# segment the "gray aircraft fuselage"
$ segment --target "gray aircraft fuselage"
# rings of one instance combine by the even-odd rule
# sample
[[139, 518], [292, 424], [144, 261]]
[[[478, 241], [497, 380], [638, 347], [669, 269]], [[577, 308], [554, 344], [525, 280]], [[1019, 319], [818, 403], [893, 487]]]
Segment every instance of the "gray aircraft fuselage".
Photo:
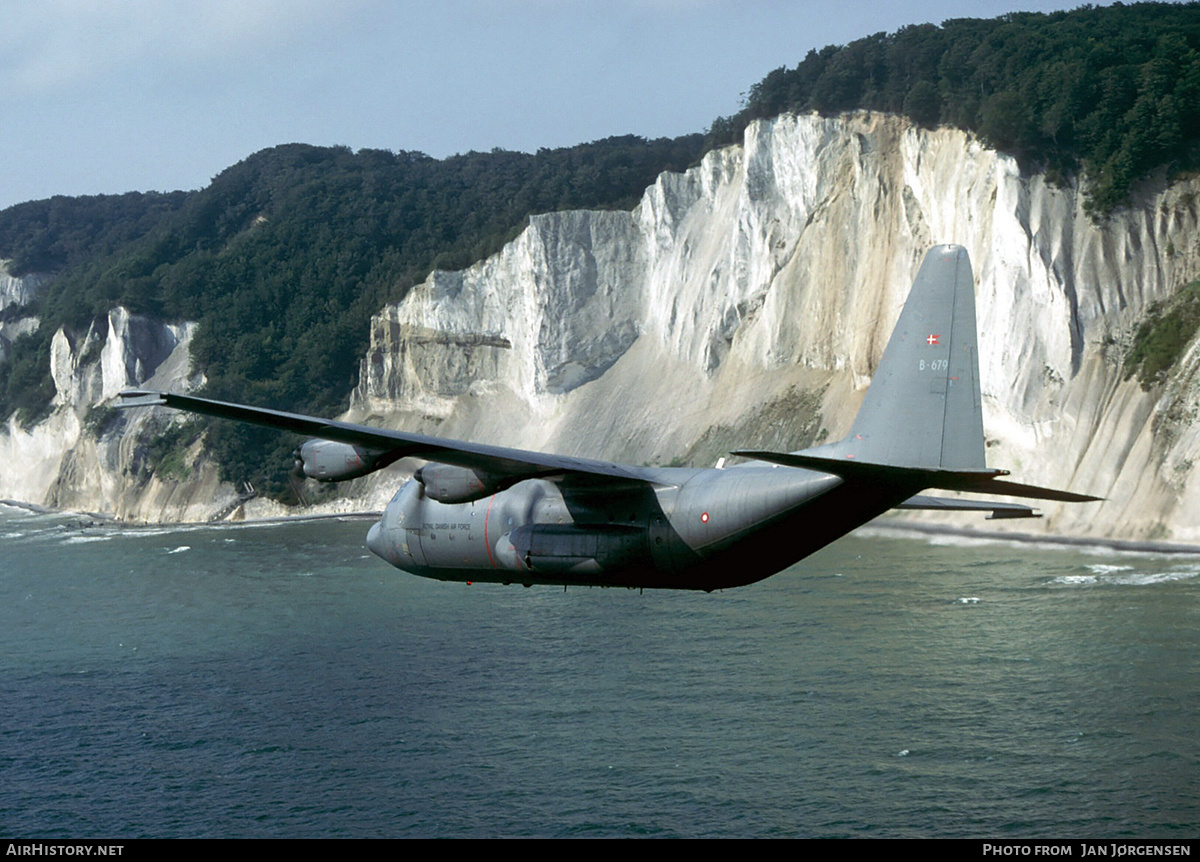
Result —
[[373, 553], [405, 571], [441, 580], [517, 583], [713, 589], [743, 585], [766, 577], [911, 496], [901, 490], [849, 508], [837, 493], [841, 478], [808, 470], [752, 464], [723, 469], [658, 468], [652, 480], [618, 492], [573, 487], [568, 483], [531, 478], [476, 502], [448, 504], [431, 499], [417, 480], [406, 481], [368, 534], [367, 544]]

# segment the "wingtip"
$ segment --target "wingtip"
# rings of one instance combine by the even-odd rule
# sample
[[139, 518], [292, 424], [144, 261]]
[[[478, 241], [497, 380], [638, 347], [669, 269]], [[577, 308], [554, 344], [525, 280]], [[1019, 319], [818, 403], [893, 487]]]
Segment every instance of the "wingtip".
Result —
[[164, 406], [167, 402], [163, 392], [149, 390], [131, 389], [118, 393], [119, 402], [115, 405], [119, 408], [128, 408], [150, 406]]

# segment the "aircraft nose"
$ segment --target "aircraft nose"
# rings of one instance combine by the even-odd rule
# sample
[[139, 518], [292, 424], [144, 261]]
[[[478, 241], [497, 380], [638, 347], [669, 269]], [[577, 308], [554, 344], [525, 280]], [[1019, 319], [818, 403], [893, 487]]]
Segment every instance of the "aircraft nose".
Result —
[[382, 522], [377, 522], [372, 525], [367, 534], [366, 543], [370, 551], [380, 558], [390, 562], [387, 557]]

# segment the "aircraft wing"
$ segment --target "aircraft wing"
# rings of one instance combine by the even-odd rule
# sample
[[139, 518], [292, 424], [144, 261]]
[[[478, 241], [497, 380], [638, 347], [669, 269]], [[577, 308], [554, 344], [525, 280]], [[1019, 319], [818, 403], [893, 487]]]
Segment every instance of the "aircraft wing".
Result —
[[161, 391], [129, 390], [120, 393], [122, 408], [161, 406], [249, 423], [333, 441], [354, 444], [385, 455], [388, 461], [410, 456], [446, 464], [482, 470], [497, 476], [528, 478], [540, 477], [547, 478], [570, 474], [606, 485], [653, 481], [648, 470], [597, 460], [577, 458], [439, 438], [342, 422]]

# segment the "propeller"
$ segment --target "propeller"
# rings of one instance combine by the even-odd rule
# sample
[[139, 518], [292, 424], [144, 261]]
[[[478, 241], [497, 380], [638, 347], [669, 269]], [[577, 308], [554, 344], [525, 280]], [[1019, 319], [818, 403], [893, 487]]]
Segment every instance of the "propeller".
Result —
[[288, 476], [291, 489], [301, 504], [306, 507], [310, 505], [303, 493], [303, 486], [307, 477], [304, 472], [304, 465], [301, 448], [297, 447], [293, 452], [294, 462], [293, 468], [289, 472]]

